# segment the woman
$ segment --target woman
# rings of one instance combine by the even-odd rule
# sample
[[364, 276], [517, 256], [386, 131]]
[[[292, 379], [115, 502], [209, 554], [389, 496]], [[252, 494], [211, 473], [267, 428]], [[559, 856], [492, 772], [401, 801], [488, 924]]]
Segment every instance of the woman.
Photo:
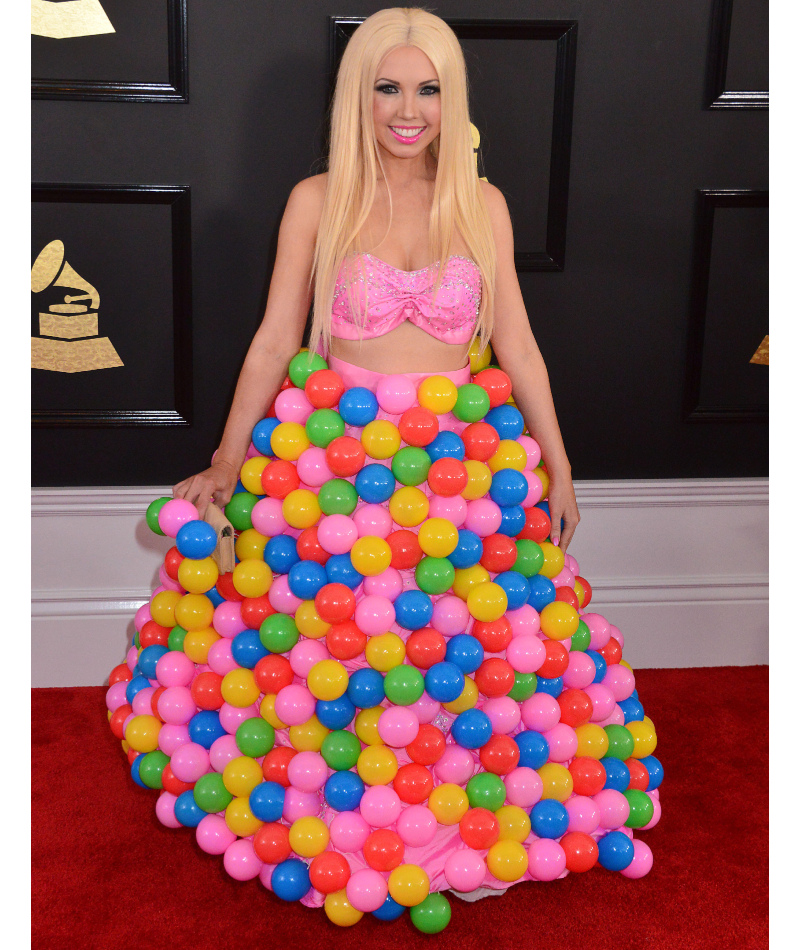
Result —
[[[652, 755], [656, 737], [634, 693], [633, 675], [621, 661], [622, 634], [598, 614], [578, 613], [592, 594], [566, 550], [580, 519], [544, 363], [531, 333], [514, 267], [511, 223], [501, 192], [478, 179], [471, 145], [464, 60], [458, 42], [444, 21], [420, 9], [397, 8], [373, 14], [354, 32], [342, 59], [334, 98], [329, 171], [297, 184], [284, 213], [266, 313], [245, 360], [221, 443], [210, 468], [178, 484], [157, 510], [183, 504], [193, 521], [166, 531], [178, 540], [165, 562], [164, 586], [137, 615], [138, 640], [109, 690], [112, 730], [126, 742], [135, 779], [164, 791], [156, 809], [165, 825], [196, 827], [200, 847], [224, 855], [231, 876], [259, 879], [283, 899], [322, 905], [332, 922], [349, 926], [367, 912], [389, 921], [409, 907], [416, 927], [435, 933], [450, 919], [444, 889], [475, 899], [521, 879], [547, 880], [600, 863], [636, 878], [649, 871], [650, 850], [621, 826], [642, 827], [657, 820], [660, 766]], [[216, 537], [198, 517], [212, 501], [240, 514], [236, 569], [220, 577], [210, 557]], [[490, 341], [503, 370], [487, 369], [471, 385], [470, 348]], [[312, 300], [311, 353], [297, 355]], [[314, 417], [336, 434], [314, 439]], [[546, 490], [552, 521], [536, 503]], [[161, 721], [189, 732], [162, 734]], [[284, 390], [287, 368], [296, 388]], [[264, 419], [272, 400], [278, 417]]]

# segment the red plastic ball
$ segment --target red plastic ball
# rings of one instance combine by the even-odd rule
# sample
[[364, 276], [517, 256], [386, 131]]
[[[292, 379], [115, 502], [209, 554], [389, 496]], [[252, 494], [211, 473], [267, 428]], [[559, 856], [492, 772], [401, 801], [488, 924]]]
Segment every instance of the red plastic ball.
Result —
[[479, 755], [481, 763], [486, 771], [499, 775], [504, 775], [516, 768], [519, 763], [520, 749], [514, 739], [507, 735], [496, 734], [491, 736], [487, 743], [481, 747]]
[[246, 623], [248, 628], [258, 630], [264, 619], [276, 612], [269, 601], [268, 595], [264, 595], [256, 598], [245, 598], [241, 604], [241, 612], [242, 620]]
[[422, 723], [416, 738], [405, 748], [412, 761], [423, 766], [429, 766], [435, 764], [442, 756], [446, 747], [446, 740], [441, 730], [430, 723]]
[[461, 434], [465, 447], [466, 458], [485, 462], [495, 454], [500, 440], [497, 431], [488, 423], [484, 421], [478, 421], [467, 426]]
[[310, 403], [316, 408], [332, 408], [336, 406], [345, 389], [343, 380], [335, 371], [328, 369], [321, 369], [311, 374], [305, 382], [305, 393]]
[[126, 754], [129, 766], [130, 764], [131, 766], [139, 754], [135, 749], [129, 748]]
[[297, 539], [297, 553], [302, 560], [312, 560], [320, 564], [324, 565], [331, 555], [319, 544], [318, 537], [318, 529], [316, 525], [303, 530]]
[[190, 690], [195, 704], [202, 710], [215, 710], [220, 709], [224, 701], [221, 690], [222, 676], [212, 671], [206, 671], [197, 675], [191, 685]]
[[158, 701], [167, 687], [160, 686], [152, 693], [150, 702], [152, 715], [163, 723], [164, 721], [158, 710]]
[[165, 555], [164, 564], [165, 571], [172, 580], [178, 581], [178, 570], [180, 563], [184, 560], [184, 556], [180, 553], [177, 547], [173, 545]]
[[114, 736], [120, 740], [124, 739], [124, 735], [123, 726], [126, 720], [132, 713], [132, 709], [131, 705], [126, 703], [116, 709], [112, 714], [109, 720], [109, 725]]
[[518, 538], [532, 540], [538, 543], [545, 541], [549, 537], [551, 528], [551, 520], [545, 511], [534, 506], [530, 508], [524, 509], [526, 518], [525, 525], [518, 535]]
[[352, 617], [356, 606], [356, 600], [353, 591], [345, 585], [340, 583], [330, 583], [323, 586], [316, 595], [314, 601], [317, 612], [322, 620], [330, 624], [342, 623]]
[[233, 583], [232, 576], [232, 571], [219, 575], [215, 586], [217, 591], [225, 600], [230, 601], [240, 602], [244, 601], [245, 597], [237, 591]]
[[591, 601], [592, 597], [592, 588], [588, 581], [583, 576], [576, 576], [576, 581], [579, 581], [583, 588], [584, 588], [585, 594], [584, 602], [581, 609], [585, 609]]
[[113, 668], [109, 676], [109, 686], [121, 681], [126, 682], [130, 682], [133, 676], [132, 673], [125, 662]]
[[485, 569], [492, 573], [500, 573], [511, 570], [517, 558], [517, 550], [515, 542], [511, 537], [501, 534], [492, 534], [483, 539], [483, 551], [479, 562]]
[[344, 888], [351, 875], [351, 870], [348, 862], [343, 854], [333, 851], [325, 851], [313, 858], [309, 867], [309, 879], [312, 886], [321, 893], [325, 894], [334, 893]]
[[500, 825], [498, 820], [492, 812], [484, 808], [478, 807], [469, 809], [460, 820], [459, 825], [460, 836], [467, 846], [475, 850], [482, 850], [490, 848], [499, 839]]
[[569, 688], [562, 691], [557, 699], [561, 712], [560, 721], [574, 728], [589, 721], [593, 711], [593, 707], [590, 697], [581, 689]]
[[139, 643], [142, 648], [153, 645], [160, 645], [167, 646], [171, 628], [158, 625], [155, 621], [151, 620], [145, 623], [139, 633]]
[[491, 657], [484, 660], [474, 674], [474, 678], [480, 692], [488, 698], [504, 696], [513, 688], [515, 680], [514, 669], [507, 660], [497, 657]]
[[346, 620], [340, 623], [332, 625], [325, 635], [327, 647], [332, 657], [339, 660], [351, 660], [363, 653], [367, 643], [367, 635], [361, 631], [354, 620]]
[[573, 790], [576, 795], [591, 797], [603, 789], [606, 781], [606, 774], [604, 766], [598, 759], [588, 756], [575, 757], [569, 764], [568, 768], [573, 780]]
[[398, 570], [410, 569], [418, 564], [422, 557], [422, 551], [416, 534], [408, 529], [400, 529], [389, 534], [386, 539], [390, 547], [392, 556], [390, 566]]
[[294, 683], [294, 674], [287, 656], [272, 654], [258, 660], [253, 671], [255, 681], [261, 692], [267, 695], [276, 694], [284, 687]]
[[359, 440], [349, 436], [341, 436], [332, 440], [326, 448], [326, 459], [328, 466], [334, 475], [341, 477], [351, 477], [358, 473], [364, 465], [366, 457], [365, 449]]
[[264, 756], [262, 770], [266, 781], [272, 781], [282, 785], [283, 787], [288, 788], [290, 784], [288, 776], [288, 765], [297, 753], [295, 749], [285, 746], [280, 746], [274, 748]]
[[425, 766], [412, 762], [399, 768], [392, 783], [395, 791], [401, 800], [407, 804], [419, 804], [427, 800], [433, 788], [433, 778], [430, 772]]
[[444, 457], [434, 461], [429, 470], [427, 478], [430, 490], [436, 495], [444, 497], [452, 497], [461, 493], [467, 485], [469, 476], [465, 465], [460, 460], [450, 457]]
[[494, 408], [507, 402], [512, 393], [512, 383], [507, 374], [498, 368], [488, 367], [477, 374], [474, 378], [473, 382], [485, 389], [489, 396], [490, 407]]
[[571, 872], [584, 872], [590, 870], [596, 865], [599, 857], [599, 851], [598, 846], [594, 839], [588, 834], [575, 831], [564, 834], [559, 842], [566, 855], [566, 869]]
[[406, 641], [406, 656], [413, 665], [421, 669], [428, 669], [436, 663], [444, 661], [446, 653], [446, 642], [442, 634], [430, 627], [425, 627], [411, 634]]
[[253, 839], [253, 848], [258, 858], [266, 864], [278, 864], [287, 859], [292, 852], [289, 840], [289, 830], [287, 826], [278, 822], [271, 822], [260, 826]]
[[394, 831], [384, 828], [373, 830], [368, 836], [363, 847], [363, 855], [368, 865], [377, 871], [388, 872], [399, 866], [403, 861], [405, 854], [405, 846], [399, 835]]
[[612, 636], [604, 646], [597, 651], [605, 660], [607, 665], [618, 664], [622, 658], [622, 649], [617, 639]]
[[438, 417], [429, 409], [419, 406], [415, 406], [405, 411], [401, 416], [398, 423], [398, 427], [402, 440], [411, 446], [424, 447], [431, 443], [436, 437], [439, 431]]
[[574, 590], [567, 586], [556, 587], [556, 600], [562, 602], [566, 603], [573, 607], [577, 611], [579, 608], [579, 602]]
[[487, 653], [499, 653], [506, 649], [512, 638], [512, 627], [507, 617], [503, 616], [493, 621], [475, 621], [471, 632]]
[[548, 638], [543, 641], [545, 649], [546, 658], [536, 675], [546, 678], [554, 678], [563, 675], [569, 664], [569, 654], [567, 650], [560, 641], [552, 640]]
[[176, 778], [168, 762], [162, 773], [162, 785], [164, 790], [177, 797], [184, 792], [188, 791], [194, 787], [194, 783], [187, 783]]
[[292, 491], [300, 487], [300, 479], [295, 466], [291, 461], [276, 459], [271, 461], [266, 465], [261, 474], [261, 481], [265, 494], [272, 498], [283, 499]]
[[647, 790], [650, 780], [648, 769], [639, 759], [631, 758], [624, 761], [630, 772], [630, 781], [627, 789], [637, 789], [643, 791]]

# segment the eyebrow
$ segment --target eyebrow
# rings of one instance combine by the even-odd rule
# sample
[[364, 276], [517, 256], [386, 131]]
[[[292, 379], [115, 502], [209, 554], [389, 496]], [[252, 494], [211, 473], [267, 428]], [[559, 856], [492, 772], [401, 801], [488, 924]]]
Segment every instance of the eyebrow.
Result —
[[[401, 85], [398, 81], [391, 79], [387, 77], [380, 77], [375, 80], [375, 82], [379, 82], [384, 81], [389, 82], [395, 85]], [[421, 86], [439, 82], [438, 77], [430, 80], [424, 81], [417, 85]]]

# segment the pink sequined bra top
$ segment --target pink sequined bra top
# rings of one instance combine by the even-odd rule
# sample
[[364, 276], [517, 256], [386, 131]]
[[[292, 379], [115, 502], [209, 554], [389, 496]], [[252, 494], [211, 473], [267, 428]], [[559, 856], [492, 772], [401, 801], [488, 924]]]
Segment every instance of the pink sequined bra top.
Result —
[[[442, 342], [453, 344], [464, 344], [470, 341], [476, 324], [481, 298], [481, 276], [477, 265], [469, 258], [452, 254], [448, 259], [437, 296], [433, 301], [433, 290], [438, 270], [438, 261], [416, 272], [399, 269], [368, 253], [363, 253], [352, 262], [350, 273], [352, 288], [348, 290], [346, 261], [340, 270], [335, 288], [331, 317], [331, 335], [343, 339], [370, 339], [389, 333], [406, 320]], [[368, 309], [360, 326], [359, 313], [365, 306], [365, 286], [367, 291]], [[350, 293], [358, 308], [354, 314], [350, 302]]]

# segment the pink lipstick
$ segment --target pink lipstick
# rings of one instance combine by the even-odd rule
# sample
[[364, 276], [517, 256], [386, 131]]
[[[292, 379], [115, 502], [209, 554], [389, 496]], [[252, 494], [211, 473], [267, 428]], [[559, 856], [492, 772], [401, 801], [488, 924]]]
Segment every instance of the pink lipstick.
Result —
[[419, 140], [426, 130], [427, 126], [419, 127], [407, 127], [399, 126], [394, 128], [413, 129], [420, 129], [415, 135], [403, 135], [395, 131], [395, 129], [391, 127], [388, 128], [397, 141], [406, 144], [412, 144]]

